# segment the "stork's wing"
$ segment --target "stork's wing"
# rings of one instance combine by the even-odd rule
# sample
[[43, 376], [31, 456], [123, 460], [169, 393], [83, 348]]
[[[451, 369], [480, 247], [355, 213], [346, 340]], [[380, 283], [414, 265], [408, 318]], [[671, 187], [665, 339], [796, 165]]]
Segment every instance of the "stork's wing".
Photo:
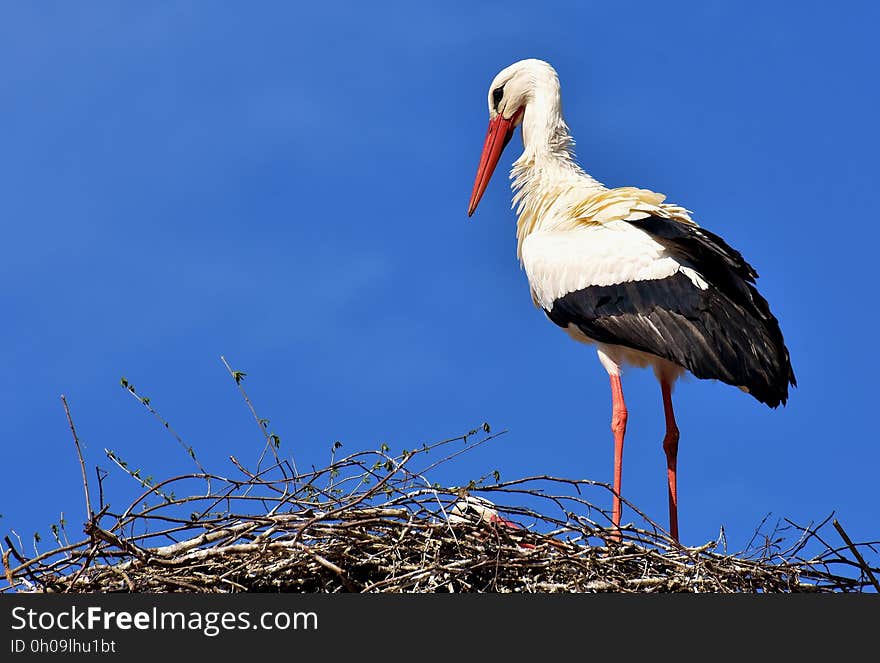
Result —
[[523, 244], [523, 260], [535, 299], [552, 321], [563, 327], [573, 325], [598, 342], [620, 345], [659, 356], [686, 368], [698, 378], [712, 378], [747, 389], [755, 398], [774, 407], [787, 399], [788, 385], [796, 383], [779, 326], [767, 303], [754, 286], [756, 272], [745, 260], [719, 237], [688, 222], [651, 216], [636, 220], [621, 220], [568, 232], [531, 234]]

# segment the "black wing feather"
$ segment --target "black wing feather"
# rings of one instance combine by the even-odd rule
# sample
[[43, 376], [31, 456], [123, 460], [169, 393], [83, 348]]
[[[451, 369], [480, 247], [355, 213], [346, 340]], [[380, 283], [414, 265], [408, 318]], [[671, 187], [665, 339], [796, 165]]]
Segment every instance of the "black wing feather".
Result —
[[664, 246], [669, 257], [698, 272], [710, 286], [704, 290], [698, 287], [683, 273], [660, 279], [590, 287], [559, 297], [547, 313], [551, 320], [563, 327], [573, 324], [589, 337], [599, 342], [620, 345], [656, 355], [682, 366], [699, 378], [717, 379], [732, 385], [746, 387], [755, 398], [773, 407], [787, 401], [789, 385], [797, 385], [778, 322], [754, 285], [757, 274], [741, 255], [715, 234], [690, 224], [656, 217], [631, 222]]

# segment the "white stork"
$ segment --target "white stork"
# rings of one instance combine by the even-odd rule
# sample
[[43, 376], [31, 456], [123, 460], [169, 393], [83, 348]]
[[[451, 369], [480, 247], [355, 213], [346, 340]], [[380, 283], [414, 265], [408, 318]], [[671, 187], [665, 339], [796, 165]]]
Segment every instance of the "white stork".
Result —
[[518, 256], [527, 275], [534, 304], [576, 341], [595, 344], [599, 359], [611, 378], [614, 467], [612, 524], [619, 540], [622, 456], [627, 417], [620, 376], [622, 365], [651, 366], [660, 383], [666, 423], [663, 445], [667, 461], [670, 534], [678, 542], [676, 461], [679, 437], [671, 399], [673, 384], [686, 370], [701, 379], [717, 379], [741, 389], [772, 408], [786, 402], [789, 386], [797, 384], [778, 322], [755, 287], [756, 271], [720, 237], [696, 225], [685, 208], [663, 202], [665, 195], [630, 187], [609, 189], [584, 172], [575, 161], [572, 138], [562, 115], [560, 88], [557, 72], [546, 62], [528, 58], [503, 69], [492, 82], [488, 95], [490, 121], [467, 214], [474, 213], [502, 152], [518, 126], [522, 126], [523, 153], [513, 164], [511, 176], [517, 215]]

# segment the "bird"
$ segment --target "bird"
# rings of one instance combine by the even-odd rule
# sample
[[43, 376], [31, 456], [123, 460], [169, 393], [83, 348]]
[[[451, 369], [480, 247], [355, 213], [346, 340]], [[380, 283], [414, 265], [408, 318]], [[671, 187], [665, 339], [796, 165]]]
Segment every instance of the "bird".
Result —
[[720, 236], [698, 225], [685, 207], [666, 202], [666, 196], [642, 187], [609, 188], [585, 172], [576, 160], [573, 137], [563, 116], [559, 77], [554, 67], [540, 59], [524, 59], [505, 68], [496, 75], [488, 90], [489, 123], [468, 208], [469, 218], [476, 211], [501, 155], [519, 126], [524, 150], [512, 165], [510, 176], [516, 217], [517, 256], [527, 276], [533, 303], [574, 340], [595, 346], [599, 361], [609, 375], [612, 399], [611, 429], [614, 443], [612, 514], [612, 539], [620, 542], [622, 458], [628, 413], [621, 382], [622, 367], [652, 368], [659, 382], [666, 427], [662, 445], [665, 454], [670, 537], [679, 543], [677, 460], [680, 435], [672, 403], [673, 385], [685, 373], [735, 386], [773, 409], [786, 402], [796, 380], [779, 322], [756, 287], [757, 271]]
[[500, 515], [495, 504], [487, 499], [473, 495], [465, 495], [454, 503], [449, 513], [448, 522], [455, 524], [469, 523], [478, 524], [501, 525], [513, 529], [519, 529], [519, 526]]

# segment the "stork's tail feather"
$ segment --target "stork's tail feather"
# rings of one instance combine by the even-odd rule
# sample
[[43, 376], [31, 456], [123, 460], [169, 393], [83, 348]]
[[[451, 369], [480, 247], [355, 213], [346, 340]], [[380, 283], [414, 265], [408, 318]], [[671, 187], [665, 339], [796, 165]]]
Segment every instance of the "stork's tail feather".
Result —
[[797, 383], [790, 360], [789, 352], [785, 345], [778, 321], [771, 315], [769, 320], [763, 320], [763, 338], [771, 341], [759, 352], [754, 352], [748, 363], [747, 372], [749, 379], [739, 386], [759, 401], [773, 408], [786, 404], [789, 394], [789, 387], [796, 387]]

